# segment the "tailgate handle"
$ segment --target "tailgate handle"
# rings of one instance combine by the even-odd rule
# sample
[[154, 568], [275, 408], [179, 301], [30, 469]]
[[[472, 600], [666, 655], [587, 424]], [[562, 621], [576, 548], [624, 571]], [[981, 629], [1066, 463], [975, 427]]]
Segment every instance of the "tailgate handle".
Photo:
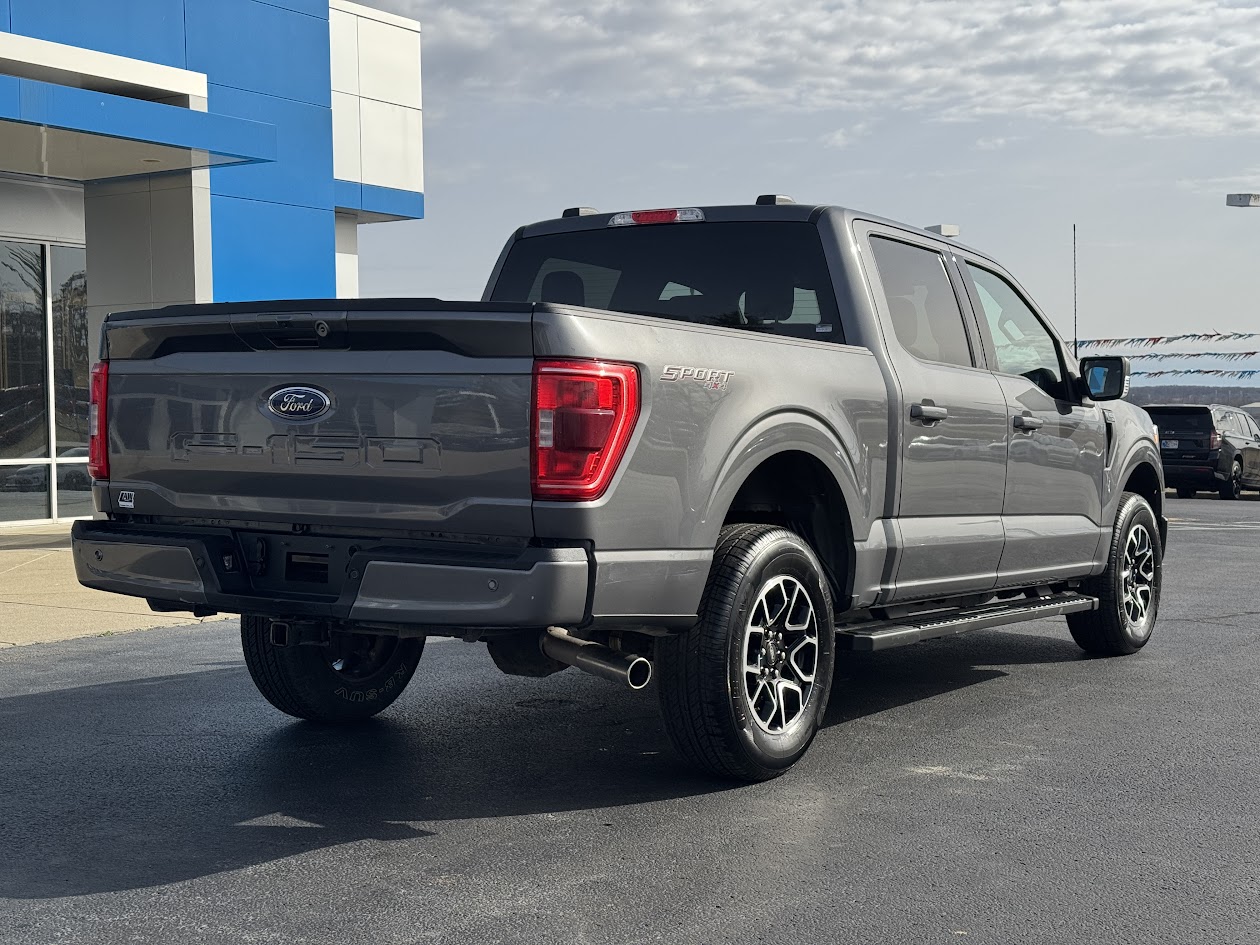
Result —
[[233, 331], [254, 350], [295, 349], [344, 349], [348, 347], [347, 317], [344, 312], [330, 313], [273, 313], [233, 315], [230, 320]]

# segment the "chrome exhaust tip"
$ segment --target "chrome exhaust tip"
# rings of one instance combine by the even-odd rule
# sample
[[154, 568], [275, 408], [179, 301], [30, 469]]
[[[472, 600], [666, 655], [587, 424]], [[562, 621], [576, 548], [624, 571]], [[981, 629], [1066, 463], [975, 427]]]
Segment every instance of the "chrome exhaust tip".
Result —
[[608, 680], [626, 685], [633, 690], [641, 690], [648, 685], [652, 677], [652, 663], [644, 657], [620, 652], [598, 643], [575, 638], [562, 628], [550, 627], [540, 637], [540, 645], [544, 654], [554, 660]]

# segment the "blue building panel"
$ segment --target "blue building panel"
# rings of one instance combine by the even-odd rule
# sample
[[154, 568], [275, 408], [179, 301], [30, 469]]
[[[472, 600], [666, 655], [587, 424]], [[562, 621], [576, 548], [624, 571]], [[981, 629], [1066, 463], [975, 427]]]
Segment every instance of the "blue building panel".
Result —
[[122, 138], [248, 161], [274, 161], [277, 155], [276, 131], [269, 123], [198, 111], [77, 88], [12, 77], [0, 77], [0, 119], [117, 138]]
[[274, 163], [253, 167], [246, 173], [233, 173], [234, 168], [215, 169], [211, 175], [211, 193], [324, 209], [333, 206], [333, 171], [331, 109], [262, 94], [213, 85], [209, 88], [209, 108], [213, 113], [275, 125], [276, 149]]
[[0, 29], [7, 31], [11, 31], [10, 6], [10, 0], [0, 0]]
[[271, 5], [327, 20], [329, 16], [329, 6], [326, 0], [263, 0]]
[[21, 114], [21, 101], [20, 94], [21, 80], [14, 77], [0, 75], [0, 117], [8, 117], [12, 118]]
[[187, 7], [187, 68], [205, 73], [212, 84], [261, 93], [329, 108], [331, 104], [331, 70], [327, 13], [323, 19], [256, 0], [189, 0]]
[[[127, 0], [121, 4], [102, 0], [6, 0], [10, 11], [10, 30], [15, 33], [46, 40], [186, 69], [185, 46], [185, 0]], [[190, 7], [217, 6], [220, 0], [187, 0]]]
[[217, 302], [294, 298], [329, 298], [336, 296], [335, 247], [335, 215], [331, 209], [320, 210], [219, 195], [211, 195], [211, 216], [213, 223], [214, 294]]

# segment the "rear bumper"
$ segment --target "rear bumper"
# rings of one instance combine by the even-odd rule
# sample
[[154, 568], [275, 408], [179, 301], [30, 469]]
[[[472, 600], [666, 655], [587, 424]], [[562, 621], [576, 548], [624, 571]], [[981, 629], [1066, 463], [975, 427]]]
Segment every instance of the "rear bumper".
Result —
[[1164, 468], [1164, 473], [1166, 485], [1171, 488], [1184, 487], [1207, 489], [1215, 488], [1217, 483], [1223, 479], [1215, 467], [1202, 464], [1169, 464], [1165, 461]]
[[229, 529], [210, 528], [167, 530], [102, 521], [79, 521], [72, 528], [73, 554], [78, 580], [87, 587], [148, 599], [155, 609], [260, 614], [279, 617], [314, 617], [361, 623], [431, 629], [578, 627], [588, 620], [592, 565], [591, 554], [585, 547], [496, 549], [373, 546], [362, 549], [348, 539], [283, 540], [285, 536], [265, 536], [284, 548], [329, 548], [329, 579], [319, 594], [288, 587], [274, 562], [260, 574], [247, 558], [248, 543], [261, 540], [251, 533], [247, 539]]
[[1224, 479], [1224, 475], [1219, 469], [1219, 451], [1192, 451], [1188, 454], [1164, 450], [1161, 454], [1161, 462], [1164, 472], [1166, 485], [1173, 488], [1184, 487], [1207, 489], [1215, 488], [1217, 482]]

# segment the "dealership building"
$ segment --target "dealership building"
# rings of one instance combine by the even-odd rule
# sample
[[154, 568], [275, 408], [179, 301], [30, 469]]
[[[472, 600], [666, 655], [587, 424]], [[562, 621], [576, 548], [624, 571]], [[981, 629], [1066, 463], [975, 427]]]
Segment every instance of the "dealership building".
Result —
[[358, 296], [358, 226], [424, 217], [420, 26], [413, 21], [344, 0], [0, 0], [0, 525], [90, 515], [91, 503], [86, 470], [88, 376], [106, 313], [180, 303]]

